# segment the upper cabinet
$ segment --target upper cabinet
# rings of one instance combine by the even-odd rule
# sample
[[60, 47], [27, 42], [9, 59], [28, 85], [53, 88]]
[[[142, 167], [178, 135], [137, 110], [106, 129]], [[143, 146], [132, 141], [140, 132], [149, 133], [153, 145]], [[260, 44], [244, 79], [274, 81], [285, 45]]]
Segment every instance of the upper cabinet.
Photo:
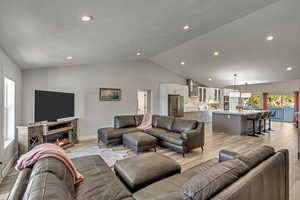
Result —
[[202, 102], [206, 102], [207, 98], [207, 89], [209, 88], [204, 87], [200, 87], [198, 88], [199, 92], [199, 101]]
[[203, 87], [199, 87], [199, 101], [202, 102], [215, 103], [219, 103], [221, 100], [221, 90], [217, 88], [211, 88]]
[[202, 85], [195, 81], [190, 79], [187, 79], [188, 91], [188, 95], [191, 97], [198, 97], [200, 102], [215, 103], [220, 103], [221, 101], [221, 90], [218, 88], [213, 88], [203, 87]]
[[224, 89], [224, 96], [230, 96], [230, 92], [234, 90], [230, 89]]

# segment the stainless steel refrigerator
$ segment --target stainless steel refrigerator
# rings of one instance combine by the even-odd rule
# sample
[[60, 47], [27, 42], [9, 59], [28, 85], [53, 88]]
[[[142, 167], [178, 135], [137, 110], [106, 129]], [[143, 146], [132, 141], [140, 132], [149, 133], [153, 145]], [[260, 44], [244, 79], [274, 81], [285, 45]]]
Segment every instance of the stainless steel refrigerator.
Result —
[[183, 117], [184, 115], [184, 97], [179, 95], [168, 95], [168, 114], [169, 116], [178, 117]]

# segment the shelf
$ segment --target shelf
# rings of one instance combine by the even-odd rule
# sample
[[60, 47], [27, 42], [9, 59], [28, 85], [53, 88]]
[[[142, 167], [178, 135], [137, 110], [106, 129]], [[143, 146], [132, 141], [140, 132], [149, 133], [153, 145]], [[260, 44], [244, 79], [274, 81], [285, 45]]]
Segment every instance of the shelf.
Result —
[[50, 135], [60, 133], [66, 132], [74, 129], [73, 128], [72, 126], [70, 127], [68, 127], [60, 128], [48, 131], [46, 135]]

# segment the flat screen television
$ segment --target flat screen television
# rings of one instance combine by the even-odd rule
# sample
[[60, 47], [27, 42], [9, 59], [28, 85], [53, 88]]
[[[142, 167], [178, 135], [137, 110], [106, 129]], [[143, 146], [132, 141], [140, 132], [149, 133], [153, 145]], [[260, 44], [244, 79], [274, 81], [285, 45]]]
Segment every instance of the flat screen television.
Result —
[[55, 121], [58, 119], [63, 118], [74, 117], [74, 95], [73, 93], [69, 93], [57, 92], [47, 91], [35, 90], [34, 99], [34, 120], [35, 122], [46, 121]]

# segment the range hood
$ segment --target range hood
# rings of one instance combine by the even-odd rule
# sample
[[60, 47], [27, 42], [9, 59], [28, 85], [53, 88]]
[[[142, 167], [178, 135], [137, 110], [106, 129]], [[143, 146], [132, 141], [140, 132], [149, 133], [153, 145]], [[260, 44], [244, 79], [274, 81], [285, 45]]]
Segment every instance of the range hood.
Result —
[[199, 89], [197, 88], [202, 87], [206, 87], [205, 85], [201, 84], [198, 82], [191, 79], [187, 79], [186, 82], [188, 86], [189, 93], [189, 97], [199, 97]]

